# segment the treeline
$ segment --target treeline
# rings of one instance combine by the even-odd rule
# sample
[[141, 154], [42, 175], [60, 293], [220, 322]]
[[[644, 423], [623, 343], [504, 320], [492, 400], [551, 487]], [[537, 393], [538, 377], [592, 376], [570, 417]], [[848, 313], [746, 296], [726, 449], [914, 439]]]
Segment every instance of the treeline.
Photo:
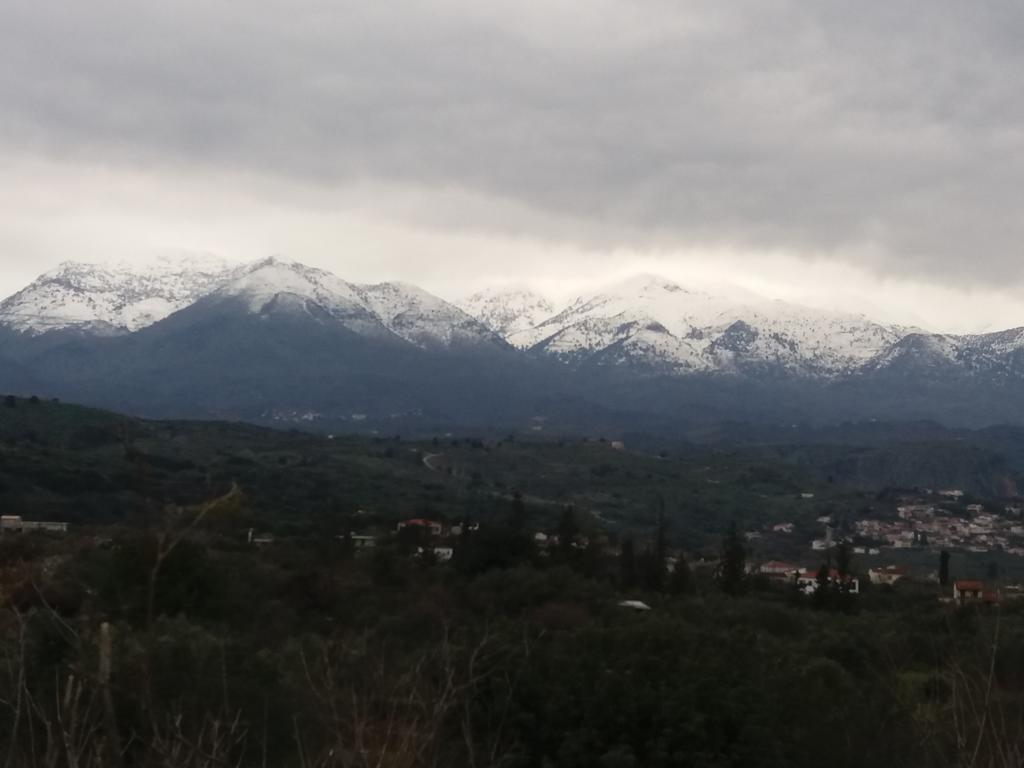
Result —
[[[569, 508], [557, 522], [558, 543], [541, 555], [532, 541], [528, 510], [515, 500], [494, 524], [463, 534], [448, 564], [422, 554], [415, 534], [393, 537], [371, 552], [357, 553], [343, 537], [295, 536], [261, 550], [243, 544], [219, 524], [237, 515], [245, 500], [234, 490], [201, 506], [170, 508], [139, 529], [119, 528], [99, 537], [8, 536], [0, 539], [0, 761], [11, 768], [121, 766], [409, 766], [495, 767], [762, 766], [1001, 766], [1020, 765], [1024, 692], [1024, 616], [1010, 605], [999, 612], [948, 609], [929, 594], [887, 592], [851, 611], [815, 610], [815, 602], [748, 580], [741, 534], [726, 529], [717, 563], [707, 570], [671, 559], [663, 514], [648, 537], [622, 540], [613, 554], [594, 544]], [[641, 598], [652, 610], [638, 613], [618, 605], [624, 598]]]

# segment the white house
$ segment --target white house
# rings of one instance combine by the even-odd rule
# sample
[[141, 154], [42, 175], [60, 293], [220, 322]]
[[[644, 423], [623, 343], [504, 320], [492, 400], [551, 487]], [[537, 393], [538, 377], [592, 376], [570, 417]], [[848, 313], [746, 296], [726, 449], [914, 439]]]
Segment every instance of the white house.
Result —
[[443, 532], [443, 525], [439, 522], [418, 518], [401, 521], [397, 524], [396, 530], [400, 531], [406, 528], [416, 527], [424, 530], [435, 536], [441, 536]]
[[908, 570], [904, 567], [890, 565], [887, 566], [869, 569], [869, 578], [872, 584], [877, 584], [892, 585], [901, 579], [906, 578], [908, 574]]
[[[799, 590], [805, 594], [810, 595], [815, 593], [819, 586], [817, 570], [804, 570], [797, 575], [797, 585]], [[827, 581], [833, 585], [838, 585], [841, 580], [844, 584], [848, 593], [853, 594], [859, 594], [859, 580], [855, 577], [849, 574], [841, 578], [837, 570], [833, 568], [829, 570]]]
[[781, 580], [787, 580], [796, 575], [800, 571], [799, 567], [789, 563], [780, 561], [770, 561], [760, 565], [757, 572], [772, 579]]
[[0, 517], [0, 531], [20, 532], [37, 531], [35, 530], [59, 533], [66, 533], [68, 526], [67, 522], [45, 521], [24, 521], [20, 515], [4, 515]]

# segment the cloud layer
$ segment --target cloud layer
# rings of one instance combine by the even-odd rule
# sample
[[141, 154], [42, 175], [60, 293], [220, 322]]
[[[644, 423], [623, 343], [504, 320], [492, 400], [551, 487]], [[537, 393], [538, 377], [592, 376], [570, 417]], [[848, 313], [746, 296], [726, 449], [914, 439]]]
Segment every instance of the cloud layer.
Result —
[[[149, 211], [132, 230], [196, 226], [196, 215], [162, 214], [161, 186], [216, 192], [215, 206], [285, 211], [280, 218], [366, 215], [457, 237], [523, 238], [531, 247], [569, 248], [606, 261], [628, 253], [718, 252], [743, 253], [752, 269], [776, 256], [848, 264], [875, 275], [952, 286], [1003, 287], [1024, 277], [1024, 167], [1023, 6], [1007, 1], [899, 0], [878, 4], [773, 0], [624, 0], [311, 2], [198, 0], [154, 3], [95, 0], [56, 4], [9, 0], [0, 23], [0, 169], [9, 171], [0, 194], [16, 203], [0, 216], [0, 246], [41, 249], [18, 190], [33, 184], [32, 162], [46, 164], [56, 200], [63, 195], [94, 214], [93, 230], [116, 225], [82, 202], [92, 187], [74, 187], [101, 167], [111, 185], [147, 189]], [[126, 211], [115, 196], [107, 201], [107, 211]]]

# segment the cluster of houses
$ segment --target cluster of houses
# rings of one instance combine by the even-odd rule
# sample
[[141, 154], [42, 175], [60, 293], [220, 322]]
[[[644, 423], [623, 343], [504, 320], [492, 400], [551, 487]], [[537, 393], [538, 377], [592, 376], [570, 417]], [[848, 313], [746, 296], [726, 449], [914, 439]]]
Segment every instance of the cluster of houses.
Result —
[[36, 531], [42, 531], [54, 533], [66, 533], [69, 525], [65, 522], [49, 521], [31, 521], [25, 520], [19, 515], [2, 515], [0, 518], [0, 533], [4, 534], [11, 533], [22, 533]]
[[1007, 507], [999, 513], [988, 511], [980, 504], [971, 504], [952, 510], [944, 506], [916, 500], [898, 506], [896, 519], [862, 519], [854, 523], [855, 535], [861, 539], [878, 543], [882, 548], [905, 549], [916, 547], [929, 547], [935, 549], [950, 549], [957, 548], [980, 553], [1001, 550], [1013, 555], [1024, 556], [1024, 522], [1021, 518], [1021, 508]]
[[842, 586], [849, 594], [859, 594], [860, 590], [859, 578], [851, 574], [840, 574], [836, 568], [829, 568], [826, 574], [821, 574], [819, 568], [806, 568], [782, 561], [770, 561], [762, 564], [748, 567], [750, 573], [763, 576], [778, 583], [795, 584], [798, 590], [806, 595], [814, 594], [824, 581], [833, 586]]
[[[471, 532], [479, 530], [479, 522], [446, 524], [438, 521], [424, 518], [410, 518], [398, 522], [392, 532], [399, 536], [409, 532], [415, 532], [420, 543], [416, 553], [423, 556], [429, 549], [438, 561], [445, 562], [451, 559], [454, 553], [453, 540], [467, 531]], [[347, 539], [357, 551], [374, 549], [385, 535], [383, 531], [377, 534], [351, 532], [347, 535], [337, 535], [338, 540]], [[560, 540], [557, 534], [538, 531], [533, 534], [534, 543], [541, 555], [560, 546]], [[264, 547], [273, 544], [275, 540], [273, 535], [268, 533], [257, 533], [251, 527], [247, 532], [247, 542], [253, 546]], [[590, 539], [586, 535], [577, 534], [570, 545], [575, 549], [586, 549], [590, 544]], [[670, 571], [672, 563], [670, 559], [669, 565]]]
[[[824, 582], [834, 586], [842, 585], [849, 594], [860, 594], [860, 580], [852, 574], [841, 575], [835, 568], [828, 569], [827, 574], [822, 574], [819, 569], [809, 569], [781, 561], [770, 561], [753, 566], [747, 570], [776, 582], [795, 585], [800, 592], [809, 595], [814, 594]], [[940, 598], [945, 602], [951, 602], [959, 605], [978, 604], [997, 604], [1005, 599], [1024, 598], [1024, 588], [1014, 585], [1008, 586], [1001, 590], [980, 580], [962, 579], [953, 582], [950, 596]], [[868, 578], [873, 585], [892, 585], [899, 581], [911, 578], [908, 568], [902, 566], [889, 565], [869, 569]]]

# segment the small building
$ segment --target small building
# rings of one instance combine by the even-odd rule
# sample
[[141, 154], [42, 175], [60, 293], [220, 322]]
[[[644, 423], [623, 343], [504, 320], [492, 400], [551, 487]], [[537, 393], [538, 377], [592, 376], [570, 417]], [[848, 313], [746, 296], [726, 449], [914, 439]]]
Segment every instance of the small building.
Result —
[[[439, 546], [437, 547], [431, 547], [429, 550], [432, 554], [437, 562], [447, 562], [451, 560], [454, 554], [454, 547]], [[416, 554], [419, 557], [423, 557], [428, 550], [423, 547], [418, 547]]]
[[54, 533], [66, 533], [68, 526], [67, 522], [47, 521], [26, 521], [19, 515], [4, 515], [0, 517], [0, 532], [16, 532], [20, 533], [34, 531], [44, 531]]
[[889, 565], [887, 566], [869, 569], [868, 575], [872, 584], [887, 585], [891, 585], [908, 576], [908, 569], [900, 566]]
[[367, 549], [376, 547], [377, 540], [375, 536], [363, 534], [356, 534], [352, 533], [349, 537], [352, 543], [354, 549]]
[[961, 605], [970, 604], [992, 604], [1000, 602], [1001, 597], [998, 590], [987, 588], [982, 580], [956, 580], [953, 584], [953, 600]]
[[[859, 579], [849, 574], [840, 577], [839, 571], [833, 568], [828, 571], [827, 582], [831, 585], [843, 585], [848, 594], [859, 594]], [[811, 595], [817, 592], [819, 585], [818, 575], [819, 571], [809, 569], [799, 573], [796, 580], [798, 589], [804, 594]]]
[[396, 531], [400, 531], [406, 528], [413, 527], [422, 529], [434, 536], [441, 536], [443, 532], [443, 528], [442, 523], [420, 518], [415, 518], [401, 521], [397, 525]]
[[794, 532], [794, 525], [791, 521], [777, 524], [772, 527], [772, 531], [776, 533], [791, 534]]
[[782, 561], [770, 561], [760, 565], [758, 569], [758, 573], [774, 580], [790, 580], [801, 570], [798, 566]]

